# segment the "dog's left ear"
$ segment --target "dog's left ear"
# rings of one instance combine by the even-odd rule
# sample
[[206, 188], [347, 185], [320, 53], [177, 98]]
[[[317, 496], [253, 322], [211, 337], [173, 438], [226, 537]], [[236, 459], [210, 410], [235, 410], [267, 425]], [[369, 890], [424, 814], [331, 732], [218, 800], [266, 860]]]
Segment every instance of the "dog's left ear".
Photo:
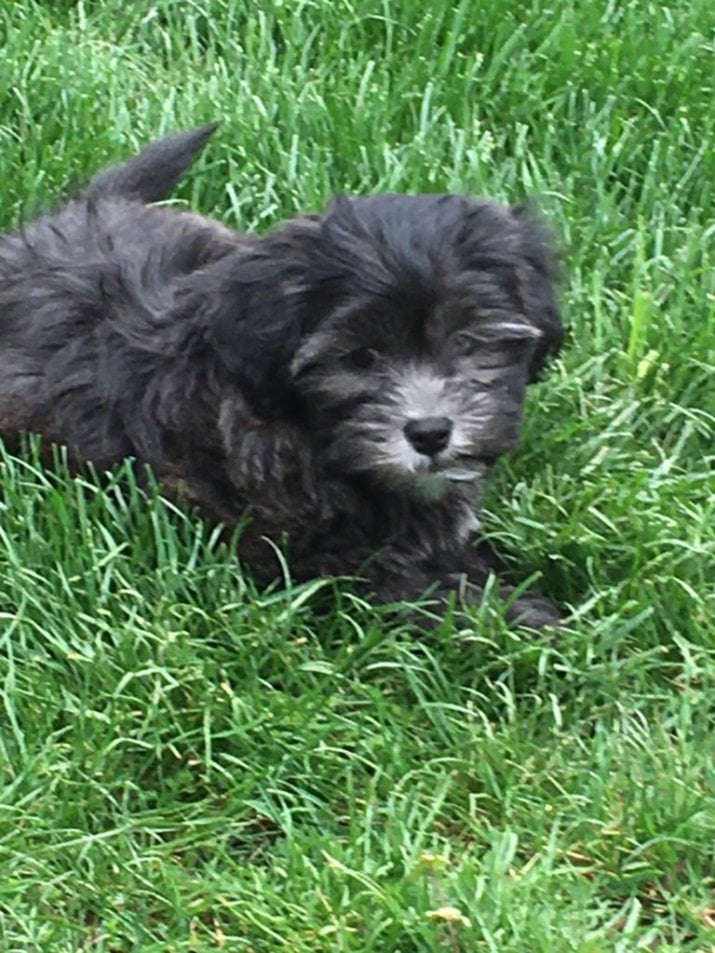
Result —
[[528, 203], [512, 207], [511, 212], [518, 225], [520, 241], [520, 260], [517, 266], [517, 275], [522, 307], [528, 320], [541, 331], [542, 335], [531, 366], [531, 381], [536, 380], [550, 357], [558, 353], [563, 343], [564, 331], [556, 297], [555, 290], [561, 276], [561, 270], [553, 236]]

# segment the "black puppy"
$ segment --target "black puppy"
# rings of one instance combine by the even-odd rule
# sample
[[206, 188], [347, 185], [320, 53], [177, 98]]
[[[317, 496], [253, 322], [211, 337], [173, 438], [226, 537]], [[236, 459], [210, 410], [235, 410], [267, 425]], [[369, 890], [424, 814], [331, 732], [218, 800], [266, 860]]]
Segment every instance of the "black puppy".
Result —
[[[241, 557], [262, 582], [279, 574], [274, 544], [285, 548], [296, 580], [326, 574], [358, 576], [368, 593], [383, 601], [414, 600], [430, 589], [443, 598], [453, 591], [477, 601], [491, 565], [483, 547], [475, 548], [474, 490], [493, 460], [517, 444], [526, 388], [561, 342], [562, 330], [552, 290], [555, 269], [547, 235], [522, 212], [454, 195], [336, 197], [323, 214], [298, 217], [264, 238], [237, 234], [209, 219], [146, 204], [166, 196], [214, 130], [213, 126], [157, 141], [128, 163], [99, 173], [83, 196], [28, 227], [0, 238], [0, 434], [34, 433], [67, 446], [74, 457], [104, 469], [129, 456], [153, 468], [167, 490], [231, 526], [248, 516], [240, 544]], [[527, 594], [512, 609], [530, 626], [554, 622], [558, 614], [547, 601]]]

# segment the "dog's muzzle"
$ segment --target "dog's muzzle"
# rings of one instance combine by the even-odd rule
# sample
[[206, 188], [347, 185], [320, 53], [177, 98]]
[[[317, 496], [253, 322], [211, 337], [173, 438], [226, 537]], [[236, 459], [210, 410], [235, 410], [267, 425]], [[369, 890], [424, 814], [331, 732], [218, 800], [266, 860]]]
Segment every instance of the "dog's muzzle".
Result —
[[403, 428], [405, 435], [415, 450], [430, 457], [434, 457], [448, 446], [453, 426], [452, 421], [446, 417], [427, 417], [408, 421]]

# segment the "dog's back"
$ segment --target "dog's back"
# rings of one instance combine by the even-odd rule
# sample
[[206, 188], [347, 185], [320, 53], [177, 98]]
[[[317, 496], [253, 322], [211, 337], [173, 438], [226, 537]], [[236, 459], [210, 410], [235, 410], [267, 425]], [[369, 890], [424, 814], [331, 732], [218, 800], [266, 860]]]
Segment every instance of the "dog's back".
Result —
[[79, 196], [54, 213], [0, 238], [0, 302], [0, 330], [6, 327], [12, 295], [11, 286], [25, 275], [33, 274], [36, 290], [44, 274], [56, 278], [59, 269], [77, 270], [77, 274], [109, 259], [130, 269], [135, 261], [156, 264], [162, 258], [169, 280], [177, 273], [186, 273], [217, 257], [212, 237], [233, 248], [236, 237], [217, 223], [193, 214], [147, 207], [149, 203], [158, 202], [168, 197], [216, 129], [216, 123], [197, 130], [177, 133], [155, 141], [126, 163], [102, 170]]
[[[171, 341], [162, 324], [179, 279], [234, 250], [241, 237], [215, 222], [193, 214], [146, 205], [167, 196], [217, 128], [213, 125], [157, 140], [127, 163], [101, 171], [82, 194], [54, 213], [0, 238], [0, 433], [7, 436], [30, 430], [77, 448], [83, 457], [103, 466], [142, 452], [127, 435], [119, 394], [126, 374], [151, 373], [160, 352], [170, 349]], [[136, 378], [126, 389], [136, 392]]]

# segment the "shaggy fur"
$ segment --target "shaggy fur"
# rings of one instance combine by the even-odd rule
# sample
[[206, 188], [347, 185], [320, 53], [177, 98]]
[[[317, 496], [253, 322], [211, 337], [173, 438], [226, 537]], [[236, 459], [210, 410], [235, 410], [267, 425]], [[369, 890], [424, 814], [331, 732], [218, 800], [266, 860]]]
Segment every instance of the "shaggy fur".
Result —
[[[234, 526], [248, 517], [240, 542], [241, 558], [263, 583], [279, 575], [276, 546], [285, 550], [294, 578], [301, 580], [324, 574], [358, 576], [367, 592], [382, 601], [416, 600], [427, 591], [477, 600], [494, 562], [486, 547], [473, 545], [475, 491], [491, 462], [517, 444], [526, 388], [561, 342], [562, 330], [552, 291], [554, 268], [547, 235], [522, 211], [454, 195], [337, 197], [323, 214], [298, 217], [263, 238], [241, 235], [200, 216], [147, 205], [166, 196], [215, 129], [211, 127], [160, 139], [126, 164], [100, 172], [82, 196], [25, 229], [0, 237], [0, 432], [7, 437], [30, 431], [67, 446], [74, 458], [107, 468], [128, 456], [154, 469], [167, 491], [198, 505], [207, 516]], [[527, 594], [511, 610], [530, 626], [554, 622], [558, 614], [546, 600]]]

